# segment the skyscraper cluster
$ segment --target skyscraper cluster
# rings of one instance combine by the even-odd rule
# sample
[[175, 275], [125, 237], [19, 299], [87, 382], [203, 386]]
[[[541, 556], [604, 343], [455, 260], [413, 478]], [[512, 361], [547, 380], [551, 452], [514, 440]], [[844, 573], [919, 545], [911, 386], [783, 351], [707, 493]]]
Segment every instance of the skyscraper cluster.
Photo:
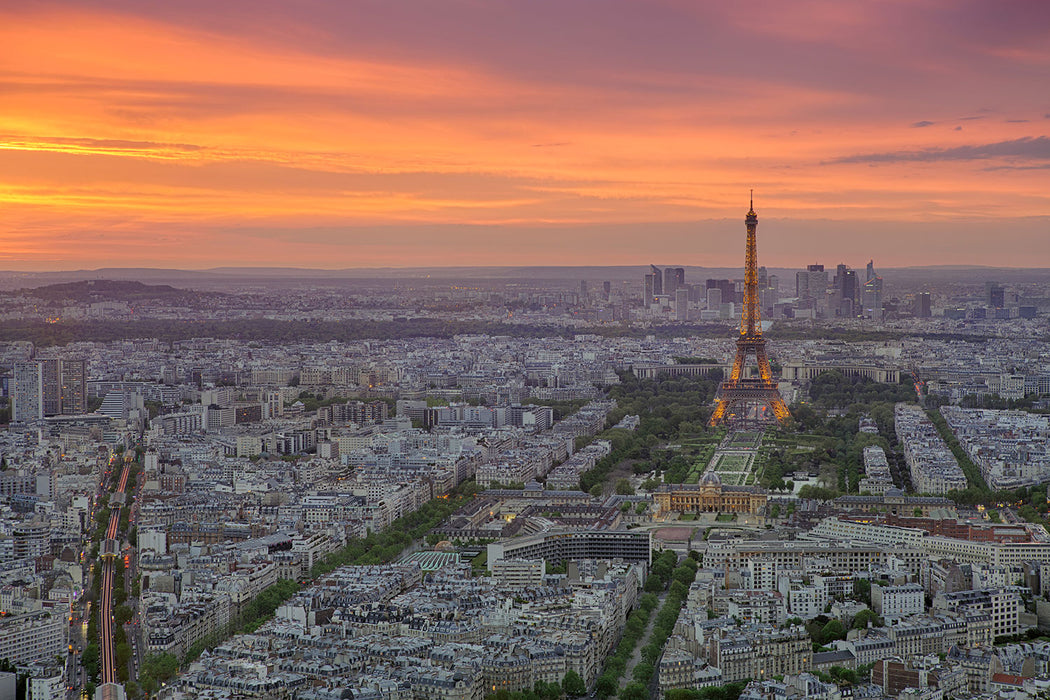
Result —
[[665, 296], [672, 300], [676, 298], [677, 290], [684, 289], [688, 290], [685, 280], [685, 272], [683, 267], [667, 267], [662, 270], [654, 265], [650, 265], [650, 272], [644, 276], [644, 292], [646, 305], [656, 303], [659, 297]]
[[661, 309], [674, 309], [675, 320], [684, 321], [690, 320], [690, 303], [699, 300], [699, 292], [694, 285], [688, 285], [685, 280], [685, 270], [681, 267], [667, 267], [662, 270], [654, 265], [650, 265], [650, 272], [644, 275], [643, 290], [643, 305], [648, 308], [656, 306]]
[[[789, 290], [782, 299], [778, 276], [763, 267], [758, 267], [757, 290], [759, 308], [766, 319], [785, 318], [862, 318], [877, 322], [885, 319], [887, 313], [884, 303], [884, 281], [875, 268], [874, 261], [869, 261], [863, 273], [841, 262], [832, 271], [818, 262], [795, 272], [795, 291], [793, 299]], [[659, 268], [650, 264], [649, 272], [644, 274], [642, 298], [643, 307], [648, 314], [683, 322], [696, 320], [705, 321], [724, 320], [738, 316], [744, 303], [745, 285], [743, 280], [708, 278], [702, 283], [686, 284], [684, 268], [678, 267]], [[917, 317], [928, 318], [932, 315], [930, 296], [926, 295], [915, 298], [914, 312]], [[989, 285], [987, 292], [991, 309], [996, 300], [1002, 305], [1002, 288]]]
[[796, 292], [795, 317], [821, 317], [864, 318], [881, 321], [884, 315], [883, 304], [883, 279], [875, 272], [873, 260], [868, 262], [863, 283], [858, 278], [857, 271], [844, 264], [839, 264], [832, 279], [828, 280], [828, 273], [822, 264], [813, 264], [796, 273]]

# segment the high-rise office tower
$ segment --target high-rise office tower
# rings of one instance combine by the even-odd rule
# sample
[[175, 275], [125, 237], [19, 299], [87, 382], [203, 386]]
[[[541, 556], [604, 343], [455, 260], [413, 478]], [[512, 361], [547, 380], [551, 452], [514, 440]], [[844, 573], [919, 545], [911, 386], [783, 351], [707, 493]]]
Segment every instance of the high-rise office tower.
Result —
[[678, 289], [685, 286], [685, 275], [684, 268], [679, 267], [675, 268], [669, 267], [664, 269], [663, 282], [663, 293], [669, 296], [674, 297]]
[[846, 318], [851, 318], [856, 317], [858, 304], [856, 291], [856, 275], [855, 271], [850, 271], [853, 277], [853, 283], [854, 293], [849, 295], [843, 294], [839, 295], [837, 302], [837, 307], [836, 314], [841, 317]]
[[841, 296], [843, 300], [843, 307], [844, 315], [849, 316], [855, 315], [853, 312], [855, 308], [859, 290], [858, 280], [856, 271], [852, 269], [847, 269], [844, 274], [841, 289]]
[[586, 280], [580, 280], [580, 302], [585, 303], [588, 298], [588, 286]]
[[834, 309], [832, 309], [834, 315], [844, 317], [852, 317], [856, 315], [857, 301], [859, 288], [856, 271], [843, 264], [839, 264], [836, 269], [836, 273], [832, 283], [833, 291]]
[[737, 300], [736, 295], [736, 286], [732, 280], [724, 279], [707, 279], [705, 285], [707, 289], [718, 288], [721, 292], [721, 296], [722, 302], [734, 302]]
[[62, 413], [61, 403], [62, 393], [62, 361], [58, 358], [46, 358], [39, 360], [41, 371], [41, 377], [42, 411], [44, 416], [54, 416]]
[[869, 276], [863, 287], [862, 295], [863, 311], [864, 317], [873, 320], [882, 320], [883, 316], [883, 279], [874, 272], [873, 261], [869, 261], [867, 268], [867, 272]]
[[921, 318], [928, 318], [932, 317], [931, 293], [927, 292], [921, 292], [916, 299], [916, 317]]
[[675, 268], [668, 267], [663, 269], [663, 293], [673, 298], [674, 298], [677, 288], [677, 280], [675, 276]]
[[811, 295], [809, 289], [809, 276], [807, 271], [796, 271], [796, 296], [800, 301], [810, 299]]
[[843, 263], [837, 264], [835, 275], [832, 282], [832, 286], [836, 288], [840, 287], [840, 281], [845, 272], [849, 269], [848, 266]]
[[65, 415], [80, 415], [87, 412], [87, 399], [86, 392], [87, 378], [86, 361], [82, 359], [77, 360], [63, 359], [61, 365], [61, 413]]
[[716, 287], [707, 288], [706, 303], [706, 308], [709, 310], [719, 310], [721, 306], [723, 297], [722, 294], [722, 290]]
[[663, 281], [663, 272], [654, 265], [650, 265], [651, 271], [653, 275], [653, 293], [654, 297], [664, 294]]
[[41, 367], [41, 391], [43, 416], [68, 415], [78, 415], [86, 412], [87, 405], [86, 388], [87, 379], [86, 372], [86, 361], [61, 358], [45, 358], [38, 361]]
[[1005, 301], [1005, 287], [995, 282], [986, 282], [986, 305], [990, 308], [1003, 308], [1006, 306]]
[[653, 303], [655, 290], [655, 275], [651, 273], [644, 274], [643, 299], [643, 305], [648, 306]]
[[27, 422], [43, 418], [43, 378], [42, 363], [34, 361], [15, 363], [13, 369], [12, 385], [10, 389], [11, 407], [11, 421], [16, 422]]
[[676, 290], [675, 297], [675, 304], [676, 320], [685, 322], [689, 320], [689, 289], [683, 285]]
[[603, 295], [604, 301], [608, 302], [610, 300], [611, 292], [611, 281], [603, 281]]
[[866, 275], [865, 282], [869, 281], [876, 276], [873, 264], [873, 260], [869, 260], [869, 262], [866, 267]]
[[772, 318], [779, 300], [778, 291], [774, 288], [769, 287], [759, 290], [760, 303], [763, 313]]
[[811, 264], [804, 271], [796, 272], [796, 295], [800, 302], [811, 302], [813, 308], [823, 308], [826, 303], [826, 297], [828, 285], [827, 274], [822, 264]]

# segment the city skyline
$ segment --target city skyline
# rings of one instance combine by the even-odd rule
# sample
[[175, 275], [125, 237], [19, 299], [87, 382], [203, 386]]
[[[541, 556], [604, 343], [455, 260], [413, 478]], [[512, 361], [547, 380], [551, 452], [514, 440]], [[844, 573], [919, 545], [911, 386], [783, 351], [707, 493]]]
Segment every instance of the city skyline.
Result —
[[1050, 8], [1041, 3], [842, 4], [816, 1], [792, 6], [762, 2], [749, 5], [616, 3], [598, 15], [589, 4], [312, 5], [187, 3], [158, 7], [129, 3], [62, 2], [0, 9], [6, 113], [0, 116], [0, 270], [35, 270], [136, 267], [286, 266], [332, 268], [494, 265], [621, 265], [657, 259], [691, 267], [737, 267], [740, 219], [750, 187], [763, 222], [763, 257], [771, 266], [799, 268], [814, 260], [876, 260], [885, 268], [943, 264], [1049, 267], [1047, 185], [1050, 180], [1050, 105], [1041, 86], [1050, 57], [1045, 40]]

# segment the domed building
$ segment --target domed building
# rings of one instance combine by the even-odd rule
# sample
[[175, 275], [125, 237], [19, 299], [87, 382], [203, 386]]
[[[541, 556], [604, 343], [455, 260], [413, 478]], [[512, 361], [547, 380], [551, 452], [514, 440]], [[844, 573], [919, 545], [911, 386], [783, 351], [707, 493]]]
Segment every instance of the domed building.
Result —
[[730, 513], [761, 514], [766, 507], [768, 492], [764, 489], [752, 486], [724, 486], [716, 471], [707, 471], [701, 478], [698, 484], [662, 484], [653, 495], [659, 514], [670, 512], [705, 513]]

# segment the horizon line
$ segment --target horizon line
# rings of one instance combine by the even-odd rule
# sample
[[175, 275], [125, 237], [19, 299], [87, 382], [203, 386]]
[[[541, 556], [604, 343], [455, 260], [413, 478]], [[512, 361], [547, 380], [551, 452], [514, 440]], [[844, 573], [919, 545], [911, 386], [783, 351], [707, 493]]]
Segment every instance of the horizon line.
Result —
[[[527, 269], [603, 269], [645, 268], [654, 265], [658, 267], [677, 267], [703, 269], [720, 269], [735, 268], [739, 265], [704, 265], [673, 263], [653, 263], [646, 262], [633, 264], [552, 264], [548, 265], [540, 264], [514, 265], [495, 264], [461, 265], [364, 266], [332, 268], [264, 265], [248, 266], [224, 265], [206, 268], [130, 266], [122, 267], [27, 269], [0, 269], [0, 274], [65, 274], [132, 271], [203, 273], [215, 273], [243, 271], [321, 272], [338, 273], [350, 271], [425, 270], [497, 269], [502, 270]], [[953, 263], [948, 264], [914, 265], [899, 266], [891, 265], [876, 267], [883, 270], [954, 269], [1041, 270], [1050, 271], [1050, 266], [1029, 266], [993, 265], [972, 263]], [[768, 268], [797, 269], [794, 265], [763, 265]]]

